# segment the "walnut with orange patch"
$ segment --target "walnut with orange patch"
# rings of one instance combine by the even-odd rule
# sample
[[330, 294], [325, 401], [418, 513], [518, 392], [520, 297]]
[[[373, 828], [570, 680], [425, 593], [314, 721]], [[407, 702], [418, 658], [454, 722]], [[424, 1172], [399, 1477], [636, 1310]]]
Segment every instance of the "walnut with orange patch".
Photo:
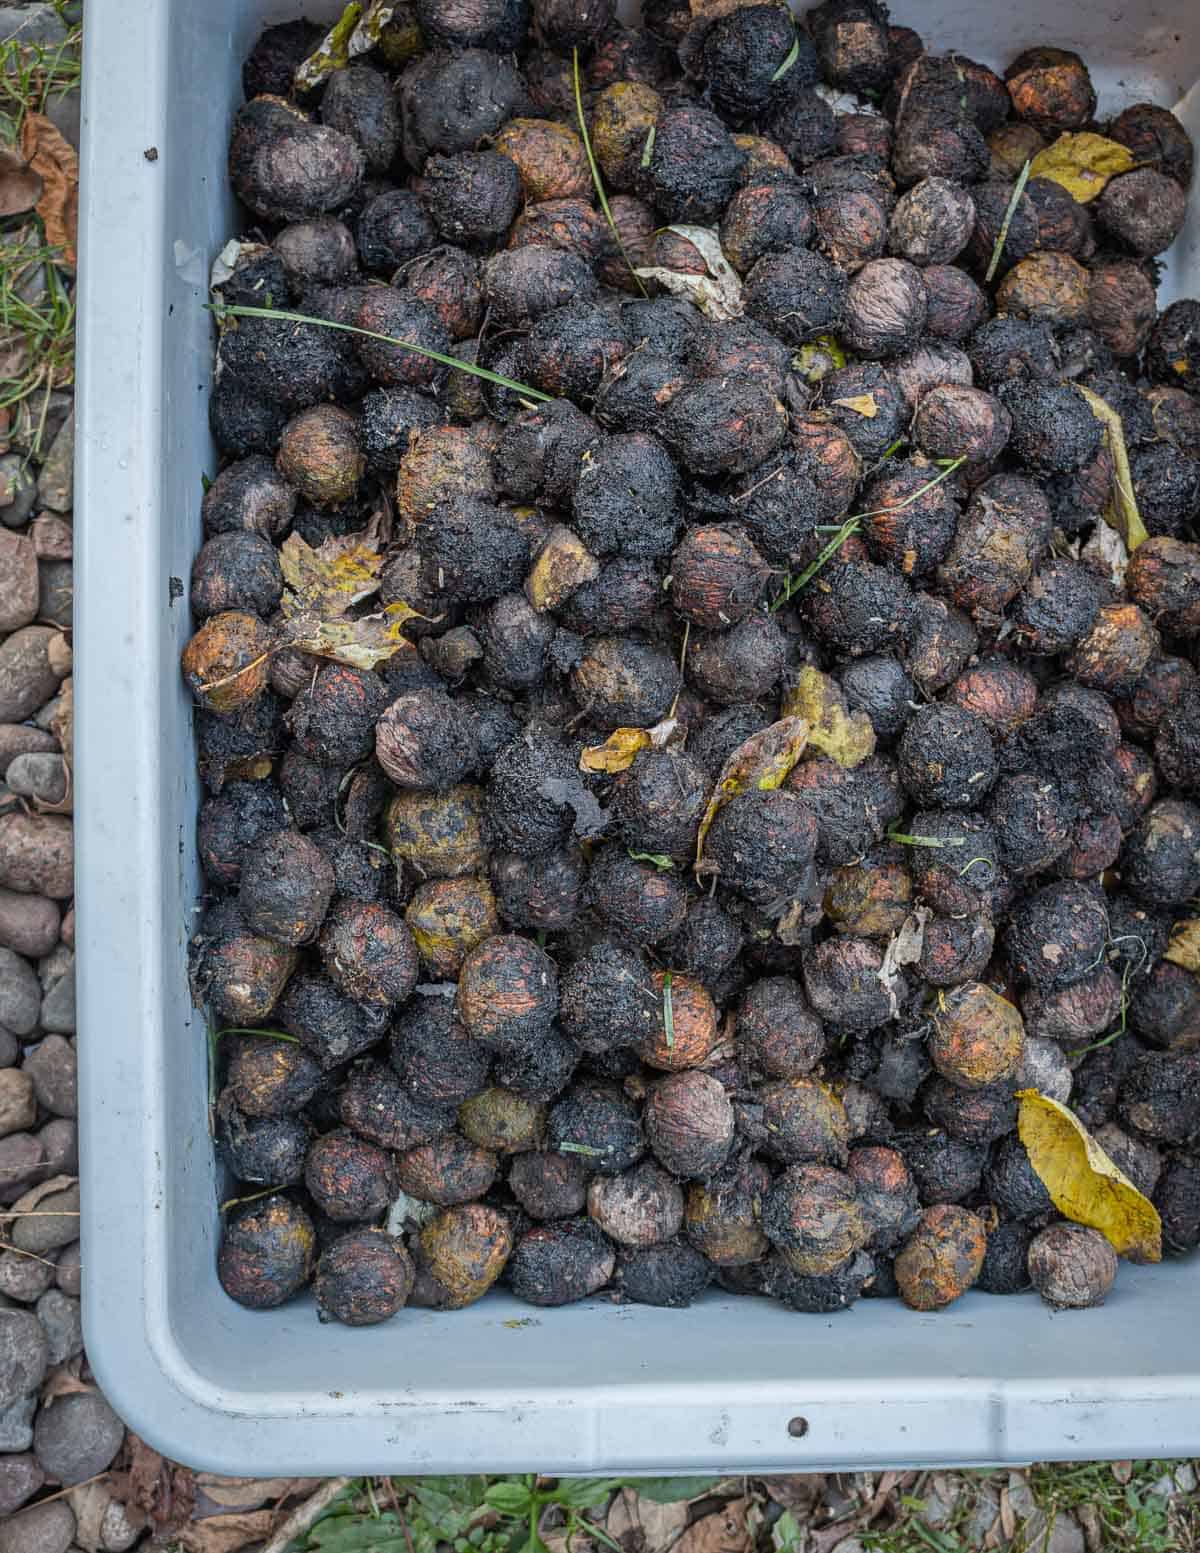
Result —
[[407, 449], [400, 461], [396, 482], [396, 499], [399, 512], [412, 522], [419, 522], [437, 504], [459, 494], [490, 500], [494, 492], [490, 457], [469, 427], [446, 425], [411, 431]]
[[765, 1232], [787, 1265], [800, 1276], [819, 1276], [830, 1272], [868, 1244], [872, 1232], [853, 1179], [843, 1171], [822, 1164], [791, 1164], [774, 1182], [764, 1198], [762, 1219]]
[[706, 1182], [694, 1182], [688, 1187], [685, 1200], [684, 1227], [688, 1240], [715, 1265], [726, 1267], [744, 1266], [762, 1260], [771, 1246], [761, 1226], [762, 1203], [771, 1181], [770, 1171], [761, 1161], [754, 1159], [735, 1159]]
[[493, 892], [487, 879], [476, 876], [465, 876], [460, 878], [432, 880], [418, 887], [406, 909], [405, 919], [421, 958], [433, 976], [439, 979], [456, 979], [466, 955], [487, 939], [499, 933], [501, 926]]
[[1131, 598], [1163, 629], [1174, 635], [1192, 637], [1200, 634], [1200, 546], [1169, 537], [1153, 536], [1138, 547], [1130, 561], [1126, 576], [1126, 585]]
[[671, 1025], [667, 1024], [668, 973], [657, 972], [653, 978], [657, 996], [657, 1006], [652, 1028], [638, 1043], [637, 1050], [642, 1059], [651, 1066], [664, 1071], [679, 1071], [700, 1066], [711, 1054], [717, 1042], [719, 1031], [717, 1010], [710, 995], [699, 979], [682, 973], [671, 975], [669, 986]]
[[1011, 1078], [1017, 1073], [1023, 1048], [1024, 1026], [1018, 1010], [983, 982], [968, 982], [940, 994], [931, 1014], [932, 1030], [929, 1039], [929, 1053], [938, 1071], [949, 1081], [965, 1089], [979, 1088]]
[[825, 912], [839, 931], [867, 938], [888, 938], [901, 927], [908, 913], [912, 897], [911, 877], [905, 863], [869, 855], [862, 862], [837, 868], [831, 874], [823, 902]]
[[549, 1027], [558, 1011], [558, 978], [555, 963], [538, 945], [520, 935], [502, 934], [489, 939], [470, 952], [463, 965], [459, 981], [457, 1004], [458, 1015], [472, 1036], [484, 1046], [501, 1054], [527, 1051]]
[[576, 253], [590, 264], [596, 262], [607, 248], [610, 238], [604, 216], [586, 199], [573, 197], [543, 201], [528, 206], [515, 222], [510, 233], [508, 247], [515, 248], [527, 244], [553, 247]]
[[216, 1020], [232, 1026], [253, 1025], [266, 1018], [274, 1008], [297, 963], [297, 949], [249, 932], [239, 918], [231, 914], [227, 931], [222, 930], [195, 948], [193, 978]]
[[732, 135], [735, 147], [743, 154], [744, 159], [739, 176], [739, 185], [743, 187], [781, 177], [789, 179], [794, 176], [794, 168], [785, 151], [774, 141], [762, 136], [745, 133]]
[[874, 1251], [890, 1252], [911, 1234], [920, 1220], [921, 1208], [916, 1186], [903, 1158], [896, 1150], [881, 1145], [854, 1149], [850, 1154], [847, 1169], [857, 1188], [859, 1199], [871, 1229], [870, 1246]]
[[270, 631], [257, 616], [237, 611], [225, 611], [210, 617], [188, 642], [180, 658], [185, 682], [197, 703], [220, 715], [237, 712], [255, 700], [266, 687], [273, 640]]
[[227, 1087], [241, 1112], [253, 1117], [274, 1117], [297, 1113], [312, 1100], [321, 1087], [324, 1075], [320, 1063], [299, 1043], [265, 1037], [237, 1038], [230, 1058], [227, 1076]]
[[790, 433], [799, 468], [813, 481], [817, 491], [817, 515], [821, 522], [839, 517], [846, 511], [857, 492], [862, 475], [862, 463], [851, 442], [839, 426], [817, 414], [793, 417]]
[[1086, 66], [1077, 53], [1053, 47], [1037, 47], [1022, 52], [1004, 74], [1016, 116], [1049, 137], [1084, 127], [1095, 113], [1096, 95]]
[[985, 723], [997, 738], [1006, 738], [1032, 715], [1037, 705], [1038, 691], [1037, 681], [1026, 670], [1002, 658], [984, 660], [961, 674], [947, 691], [945, 701], [973, 714]]
[[398, 915], [380, 903], [342, 899], [335, 904], [325, 921], [318, 944], [327, 973], [338, 988], [357, 1002], [388, 1007], [406, 1001], [415, 986], [419, 972], [418, 952], [412, 933]]
[[396, 1177], [401, 1190], [418, 1200], [444, 1206], [450, 1206], [479, 1199], [491, 1188], [498, 1172], [498, 1159], [494, 1152], [480, 1147], [456, 1132], [450, 1132], [399, 1155], [396, 1161]]
[[419, 1240], [420, 1253], [428, 1271], [445, 1295], [442, 1309], [461, 1309], [481, 1298], [500, 1276], [512, 1250], [513, 1240], [511, 1227], [507, 1215], [478, 1202], [449, 1207], [424, 1227]]
[[311, 503], [320, 508], [334, 507], [350, 501], [355, 494], [366, 463], [360, 442], [358, 417], [337, 405], [321, 404], [302, 411], [289, 422], [282, 433], [277, 458], [278, 471]]
[[763, 1148], [784, 1163], [818, 1163], [845, 1166], [850, 1136], [850, 1123], [841, 1100], [825, 1085], [811, 1078], [796, 1078], [769, 1083], [758, 1091], [766, 1134]]
[[526, 201], [535, 202], [553, 199], [584, 197], [590, 193], [591, 181], [585, 150], [579, 135], [568, 126], [544, 119], [513, 118], [496, 137], [492, 147], [515, 162]]
[[1075, 648], [1067, 661], [1067, 668], [1083, 686], [1110, 694], [1126, 691], [1133, 687], [1161, 646], [1159, 635], [1149, 618], [1136, 604], [1110, 604], [1100, 608], [1091, 630]]
[[389, 1318], [406, 1303], [414, 1282], [414, 1267], [401, 1241], [381, 1229], [370, 1228], [351, 1231], [330, 1244], [318, 1260], [314, 1282], [314, 1292], [320, 1320], [335, 1319], [352, 1326], [372, 1325]]
[[1076, 324], [1082, 322], [1088, 310], [1090, 277], [1088, 270], [1066, 252], [1038, 251], [1017, 262], [1008, 273], [997, 291], [996, 304], [1005, 312], [1018, 317], [1041, 320], [1054, 325]]
[[759, 602], [769, 574], [769, 567], [744, 530], [738, 526], [718, 524], [691, 528], [675, 551], [670, 568], [670, 600], [676, 612], [702, 629], [725, 630], [745, 617]]
[[395, 1192], [394, 1160], [389, 1152], [346, 1128], [338, 1128], [317, 1138], [310, 1148], [305, 1166], [305, 1184], [311, 1197], [321, 1211], [334, 1220], [359, 1222], [375, 1218], [386, 1209]]
[[254, 1310], [272, 1309], [282, 1304], [306, 1285], [312, 1275], [316, 1242], [312, 1221], [302, 1207], [290, 1198], [276, 1195], [255, 1204], [226, 1226], [217, 1262], [218, 1276], [225, 1292], [240, 1304]]
[[754, 983], [743, 996], [737, 1015], [736, 1035], [739, 1058], [752, 1077], [762, 1074], [772, 1078], [795, 1078], [805, 1075], [817, 1065], [826, 1050], [826, 1037], [820, 1021], [809, 1006], [799, 983], [787, 977], [766, 977]]
[[953, 1302], [975, 1283], [982, 1268], [987, 1239], [984, 1224], [978, 1216], [955, 1204], [938, 1204], [926, 1210], [915, 1232], [896, 1258], [894, 1268], [897, 1285], [902, 1298], [910, 1308], [921, 1311], [937, 1310]]

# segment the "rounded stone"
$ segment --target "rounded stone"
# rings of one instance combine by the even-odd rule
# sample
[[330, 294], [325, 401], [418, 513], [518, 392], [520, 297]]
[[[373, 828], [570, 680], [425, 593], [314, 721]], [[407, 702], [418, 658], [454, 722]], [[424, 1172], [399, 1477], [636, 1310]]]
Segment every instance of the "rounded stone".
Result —
[[56, 1400], [53, 1406], [39, 1411], [34, 1430], [34, 1452], [48, 1476], [68, 1486], [81, 1482], [105, 1470], [115, 1457], [122, 1443], [124, 1432], [120, 1419], [99, 1392], [73, 1393]]
[[0, 1517], [10, 1516], [39, 1491], [45, 1480], [45, 1475], [36, 1459], [31, 1452], [0, 1455]]
[[0, 1407], [7, 1408], [38, 1388], [45, 1375], [48, 1359], [48, 1343], [45, 1333], [34, 1314], [24, 1310], [0, 1310]]
[[38, 1300], [35, 1308], [37, 1316], [47, 1336], [49, 1365], [57, 1365], [83, 1352], [83, 1339], [80, 1301], [57, 1288], [48, 1288]]
[[43, 1176], [47, 1179], [55, 1175], [73, 1175], [78, 1169], [78, 1135], [75, 1120], [66, 1118], [55, 1118], [48, 1122], [39, 1130], [37, 1137], [43, 1148], [45, 1159]]
[[0, 723], [0, 777], [4, 776], [11, 761], [20, 754], [42, 752], [55, 752], [59, 750], [58, 740], [53, 734], [45, 730], [20, 723]]
[[72, 1545], [76, 1529], [75, 1516], [65, 1500], [59, 1499], [32, 1506], [0, 1525], [0, 1553], [67, 1553]]
[[64, 815], [31, 814], [15, 810], [0, 816], [0, 885], [21, 893], [41, 894], [59, 900], [70, 898], [74, 890], [73, 865], [73, 825]]
[[35, 1392], [21, 1397], [6, 1407], [0, 1407], [0, 1452], [25, 1451], [31, 1447], [33, 1439], [33, 1421], [39, 1400]]
[[0, 946], [0, 1023], [19, 1036], [26, 1036], [36, 1028], [40, 1011], [42, 991], [37, 976], [27, 961], [10, 948]]
[[43, 752], [18, 755], [9, 765], [6, 780], [11, 791], [21, 796], [37, 799], [44, 804], [60, 804], [67, 794], [67, 779], [65, 762], [59, 753]]
[[5, 1027], [0, 1026], [0, 1068], [11, 1067], [16, 1063], [20, 1054], [21, 1046], [17, 1037]]
[[46, 1162], [46, 1150], [40, 1138], [27, 1132], [16, 1132], [0, 1139], [0, 1201], [11, 1202], [24, 1191], [39, 1173]]
[[36, 1215], [16, 1219], [10, 1232], [13, 1245], [20, 1249], [43, 1255], [56, 1250], [78, 1238], [80, 1197], [78, 1184], [74, 1183], [61, 1190], [49, 1193], [29, 1207], [38, 1209]]
[[11, 632], [31, 623], [37, 618], [39, 593], [38, 558], [32, 541], [24, 535], [3, 528], [0, 532], [0, 631]]
[[20, 721], [28, 717], [58, 692], [60, 679], [49, 662], [50, 642], [60, 633], [50, 626], [28, 625], [10, 635], [0, 646], [0, 722]]
[[48, 953], [58, 941], [61, 928], [60, 908], [55, 902], [43, 896], [23, 894], [8, 890], [0, 890], [0, 944], [24, 956], [39, 958]]
[[69, 1041], [59, 1034], [49, 1034], [38, 1047], [26, 1056], [22, 1070], [31, 1078], [37, 1099], [42, 1108], [56, 1116], [72, 1118], [77, 1115], [77, 1093], [76, 1054]]
[[20, 1070], [14, 1068], [0, 1069], [0, 1138], [29, 1129], [36, 1120], [37, 1114], [35, 1094], [32, 1079]]
[[55, 1268], [47, 1259], [24, 1255], [15, 1251], [5, 1251], [0, 1254], [0, 1292], [11, 1299], [27, 1304], [35, 1301], [48, 1290], [55, 1276]]
[[62, 1251], [58, 1257], [55, 1276], [57, 1285], [65, 1294], [77, 1299], [81, 1293], [81, 1244], [77, 1241]]

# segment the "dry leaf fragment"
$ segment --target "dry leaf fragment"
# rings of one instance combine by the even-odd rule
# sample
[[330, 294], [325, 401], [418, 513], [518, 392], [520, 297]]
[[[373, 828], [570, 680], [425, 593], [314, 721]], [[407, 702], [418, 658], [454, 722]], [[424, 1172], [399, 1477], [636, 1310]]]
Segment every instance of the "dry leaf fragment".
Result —
[[1103, 514], [1105, 521], [1120, 533], [1130, 554], [1149, 537], [1137, 505], [1121, 417], [1105, 400], [1081, 384], [1075, 384], [1077, 390], [1086, 400], [1094, 415], [1105, 426], [1105, 439], [1114, 463], [1112, 499]]
[[79, 169], [76, 151], [50, 120], [42, 114], [29, 111], [22, 122], [21, 151], [29, 167], [40, 177], [43, 187], [35, 208], [43, 222], [48, 246], [62, 250], [64, 262], [73, 268], [76, 262]]
[[353, 40], [363, 15], [363, 7], [359, 0], [351, 0], [315, 50], [297, 68], [294, 74], [294, 85], [300, 94], [313, 90], [324, 82], [337, 70], [344, 68], [352, 57], [351, 50]]
[[1031, 160], [1031, 176], [1051, 180], [1066, 189], [1078, 203], [1086, 203], [1096, 198], [1111, 178], [1132, 169], [1135, 165], [1134, 157], [1125, 145], [1093, 133], [1065, 133]]
[[580, 770], [585, 772], [614, 774], [627, 770], [641, 751], [650, 747], [652, 742], [650, 730], [640, 728], [622, 727], [615, 730], [603, 744], [584, 748], [579, 763]]
[[606, 1523], [607, 1534], [632, 1553], [668, 1553], [687, 1526], [688, 1511], [686, 1502], [660, 1504], [640, 1497], [634, 1488], [626, 1487], [617, 1493], [609, 1508]]
[[1168, 949], [1164, 954], [1163, 958], [1193, 973], [1200, 973], [1200, 919], [1188, 919], [1174, 923]]
[[717, 233], [707, 228], [684, 224], [675, 224], [666, 229], [683, 237], [694, 246], [705, 260], [707, 275], [686, 274], [658, 266], [635, 268], [636, 277], [654, 279], [670, 293], [685, 297], [715, 322], [724, 322], [740, 317], [743, 312], [742, 282], [722, 251]]
[[808, 744], [829, 756], [844, 768], [855, 768], [875, 752], [876, 736], [870, 719], [863, 712], [847, 713], [842, 693], [833, 678], [807, 665], [800, 673], [796, 685], [784, 698], [782, 710], [785, 715], [803, 718], [809, 722]]
[[255, 1478], [225, 1477], [218, 1474], [198, 1473], [195, 1477], [197, 1496], [197, 1509], [201, 1517], [221, 1512], [254, 1510], [269, 1505], [276, 1506], [282, 1500], [300, 1494], [308, 1494], [318, 1487], [321, 1480], [313, 1478]]
[[413, 618], [426, 618], [400, 600], [378, 613], [363, 616], [353, 620], [337, 619], [320, 620], [306, 613], [285, 622], [283, 629], [284, 644], [361, 669], [372, 670], [410, 643], [403, 634], [404, 623]]
[[43, 185], [40, 176], [27, 165], [23, 157], [11, 150], [0, 146], [0, 218], [14, 216], [33, 209], [42, 193]]
[[285, 615], [311, 613], [321, 617], [336, 617], [378, 591], [383, 557], [366, 543], [361, 533], [329, 538], [314, 550], [299, 534], [292, 533], [280, 548], [279, 557], [284, 579], [290, 592], [285, 594], [282, 605]]
[[274, 1513], [269, 1508], [255, 1511], [231, 1513], [188, 1522], [177, 1530], [174, 1540], [185, 1553], [237, 1553], [253, 1544], [262, 1542], [270, 1533], [275, 1519]]
[[867, 418], [872, 419], [878, 415], [879, 411], [877, 403], [872, 393], [868, 393], [835, 399], [831, 402], [835, 405], [847, 408]]
[[1056, 1208], [1067, 1218], [1101, 1231], [1118, 1253], [1137, 1261], [1161, 1261], [1161, 1223], [1156, 1208], [1113, 1163], [1069, 1109], [1035, 1090], [1019, 1090], [1018, 1132], [1034, 1170], [1045, 1186]]
[[746, 1524], [746, 1516], [749, 1500], [737, 1499], [725, 1504], [720, 1511], [697, 1520], [683, 1535], [676, 1544], [677, 1553], [749, 1553], [750, 1541]]
[[720, 809], [739, 793], [753, 787], [768, 791], [780, 787], [803, 753], [810, 732], [808, 722], [800, 716], [786, 716], [746, 740], [726, 761], [702, 819], [697, 840], [696, 867], [701, 865], [704, 843], [712, 823]]
[[76, 1527], [73, 1542], [86, 1553], [100, 1553], [101, 1543], [101, 1529], [105, 1514], [114, 1497], [111, 1482], [105, 1479], [75, 1486], [66, 1496], [76, 1520]]
[[43, 1383], [39, 1399], [43, 1408], [49, 1408], [57, 1398], [68, 1395], [93, 1391], [97, 1389], [94, 1385], [81, 1379], [82, 1357], [77, 1357], [59, 1365], [50, 1371]]

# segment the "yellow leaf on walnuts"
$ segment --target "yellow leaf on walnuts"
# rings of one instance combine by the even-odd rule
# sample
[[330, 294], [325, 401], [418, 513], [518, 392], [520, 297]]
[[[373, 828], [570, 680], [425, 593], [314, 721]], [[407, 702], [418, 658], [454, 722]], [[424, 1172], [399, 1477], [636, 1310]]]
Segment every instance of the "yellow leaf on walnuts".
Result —
[[879, 407], [872, 393], [864, 394], [839, 398], [832, 401], [834, 405], [847, 408], [871, 420], [879, 414]]
[[831, 677], [809, 665], [801, 671], [795, 686], [784, 698], [782, 709], [785, 714], [801, 717], [809, 722], [808, 744], [833, 759], [844, 768], [853, 769], [874, 753], [876, 742], [875, 730], [868, 717], [862, 711], [848, 714], [839, 688]]
[[1188, 919], [1174, 923], [1168, 948], [1163, 958], [1193, 973], [1200, 973], [1200, 919]]
[[1069, 1220], [1092, 1227], [1103, 1233], [1118, 1253], [1140, 1263], [1161, 1261], [1161, 1222], [1156, 1208], [1117, 1167], [1068, 1108], [1034, 1090], [1019, 1090], [1018, 1132], [1034, 1171], [1045, 1186], [1056, 1208]]
[[1066, 189], [1078, 203], [1087, 203], [1097, 197], [1111, 178], [1132, 169], [1136, 161], [1124, 145], [1093, 133], [1065, 133], [1032, 160], [1031, 176], [1052, 180]]
[[696, 855], [696, 867], [701, 865], [704, 843], [714, 819], [722, 807], [740, 793], [754, 787], [767, 791], [780, 787], [803, 753], [810, 731], [808, 722], [802, 717], [787, 716], [747, 739], [726, 761], [699, 827]]
[[579, 763], [580, 769], [585, 772], [615, 774], [627, 770], [639, 752], [651, 746], [651, 731], [641, 728], [623, 727], [615, 730], [603, 744], [584, 748]]

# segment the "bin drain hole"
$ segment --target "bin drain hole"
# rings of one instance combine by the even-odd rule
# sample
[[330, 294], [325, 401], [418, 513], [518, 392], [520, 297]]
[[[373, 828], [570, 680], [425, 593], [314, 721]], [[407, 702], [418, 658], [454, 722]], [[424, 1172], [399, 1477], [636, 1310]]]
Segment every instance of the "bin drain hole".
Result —
[[790, 1419], [787, 1426], [787, 1433], [794, 1438], [801, 1438], [808, 1434], [809, 1428], [808, 1420], [800, 1415]]

